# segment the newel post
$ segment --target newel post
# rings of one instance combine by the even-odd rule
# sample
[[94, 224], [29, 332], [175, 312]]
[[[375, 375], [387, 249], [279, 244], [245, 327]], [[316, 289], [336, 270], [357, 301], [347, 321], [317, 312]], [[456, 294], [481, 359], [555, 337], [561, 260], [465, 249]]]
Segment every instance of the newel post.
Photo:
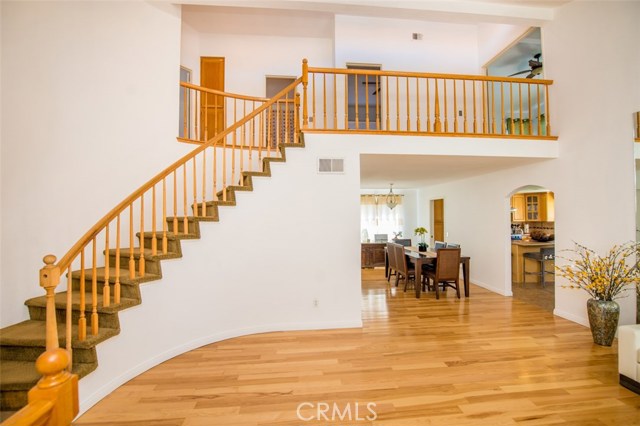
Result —
[[308, 79], [308, 61], [305, 57], [302, 64], [302, 77], [303, 93], [302, 106], [303, 110], [302, 123], [302, 128], [306, 130], [308, 123], [308, 97], [307, 93]]
[[55, 290], [60, 280], [60, 268], [55, 264], [56, 256], [48, 255], [43, 258], [45, 265], [40, 271], [40, 285], [46, 290], [46, 351], [36, 359], [36, 369], [43, 376], [36, 385], [28, 393], [29, 404], [39, 401], [51, 401], [53, 406], [47, 426], [58, 426], [69, 425], [79, 411], [78, 394], [78, 376], [67, 371], [70, 363], [70, 354], [64, 349], [59, 348], [55, 307]]

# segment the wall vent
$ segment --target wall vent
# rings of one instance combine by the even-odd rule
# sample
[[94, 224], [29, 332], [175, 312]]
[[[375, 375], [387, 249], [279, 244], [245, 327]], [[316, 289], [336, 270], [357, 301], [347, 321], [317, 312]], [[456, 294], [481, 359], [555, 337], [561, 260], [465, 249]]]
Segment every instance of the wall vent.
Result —
[[318, 158], [318, 173], [344, 173], [344, 159], [338, 159]]

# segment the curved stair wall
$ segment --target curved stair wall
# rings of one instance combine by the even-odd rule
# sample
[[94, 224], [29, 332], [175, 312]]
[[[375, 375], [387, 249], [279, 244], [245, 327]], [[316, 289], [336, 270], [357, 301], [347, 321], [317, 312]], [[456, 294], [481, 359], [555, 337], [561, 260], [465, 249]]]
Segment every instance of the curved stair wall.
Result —
[[120, 312], [121, 333], [96, 347], [101, 367], [80, 381], [81, 413], [123, 383], [164, 360], [208, 343], [243, 335], [271, 331], [352, 327], [361, 327], [360, 299], [359, 234], [351, 231], [359, 229], [359, 201], [357, 196], [359, 189], [359, 170], [357, 164], [348, 164], [346, 174], [329, 176], [317, 175], [316, 158], [325, 150], [321, 144], [300, 148], [286, 148], [287, 163], [271, 163], [271, 177], [253, 177], [253, 191], [236, 194], [237, 206], [220, 207], [220, 222], [199, 222], [199, 239], [182, 240], [182, 258], [161, 261], [162, 280], [140, 285], [142, 304]]

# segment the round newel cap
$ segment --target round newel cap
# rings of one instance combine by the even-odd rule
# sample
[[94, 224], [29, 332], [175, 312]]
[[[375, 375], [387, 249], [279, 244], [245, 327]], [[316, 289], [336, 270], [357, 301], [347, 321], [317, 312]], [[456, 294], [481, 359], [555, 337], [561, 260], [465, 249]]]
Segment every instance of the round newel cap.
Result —
[[36, 368], [38, 372], [44, 376], [53, 375], [62, 371], [69, 365], [69, 356], [66, 350], [58, 347], [57, 349], [49, 350], [39, 356], [36, 361]]
[[56, 261], [57, 260], [56, 256], [52, 255], [53, 254], [49, 254], [45, 256], [44, 255], [43, 262], [47, 265], [53, 265]]

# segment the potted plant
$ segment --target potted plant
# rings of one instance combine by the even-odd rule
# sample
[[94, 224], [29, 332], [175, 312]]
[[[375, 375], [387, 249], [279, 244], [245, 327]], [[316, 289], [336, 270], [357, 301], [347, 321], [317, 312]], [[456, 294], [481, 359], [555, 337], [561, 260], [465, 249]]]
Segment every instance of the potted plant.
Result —
[[575, 242], [575, 248], [569, 251], [575, 255], [571, 259], [560, 257], [569, 261], [566, 265], [556, 265], [557, 274], [571, 283], [562, 287], [583, 289], [592, 297], [587, 302], [588, 316], [594, 342], [604, 346], [611, 346], [618, 324], [620, 309], [614, 299], [621, 296], [623, 292], [640, 283], [640, 269], [633, 259], [638, 249], [638, 243], [630, 242], [622, 245], [613, 245], [605, 256], [601, 256], [590, 249]]
[[425, 240], [426, 234], [429, 232], [423, 227], [417, 227], [414, 231], [415, 235], [421, 236], [420, 237], [420, 241], [418, 244], [418, 250], [422, 252], [427, 250], [428, 246]]

